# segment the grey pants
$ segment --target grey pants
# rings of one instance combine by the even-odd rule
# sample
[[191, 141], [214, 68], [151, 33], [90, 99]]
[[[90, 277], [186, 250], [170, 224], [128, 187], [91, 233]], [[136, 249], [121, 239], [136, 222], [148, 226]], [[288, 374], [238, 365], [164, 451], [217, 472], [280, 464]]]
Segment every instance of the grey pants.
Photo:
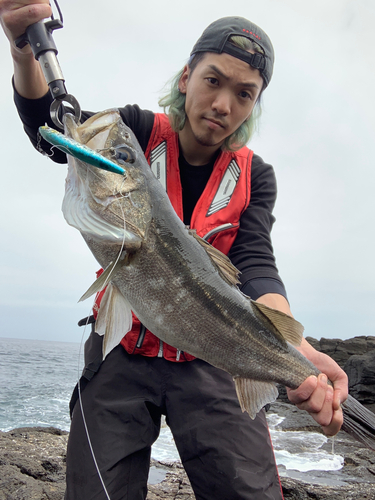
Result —
[[[260, 412], [254, 422], [240, 410], [232, 379], [227, 373], [200, 360], [178, 363], [126, 353], [122, 346], [118, 346], [109, 355], [82, 391], [83, 409], [96, 460], [111, 500], [142, 500], [146, 498], [151, 446], [159, 435], [161, 415], [166, 415], [166, 420], [171, 430], [183, 464], [188, 475], [197, 500], [279, 500], [283, 498], [264, 412]], [[108, 500], [96, 470], [84, 428], [80, 404], [78, 400], [74, 405], [67, 454], [67, 481], [66, 500]]]

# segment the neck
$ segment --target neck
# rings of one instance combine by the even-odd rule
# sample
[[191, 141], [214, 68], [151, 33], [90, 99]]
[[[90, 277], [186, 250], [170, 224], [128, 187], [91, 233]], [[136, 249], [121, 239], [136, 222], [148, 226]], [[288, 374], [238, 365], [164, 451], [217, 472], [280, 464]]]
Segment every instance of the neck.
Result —
[[184, 127], [179, 133], [179, 139], [180, 149], [186, 161], [193, 166], [198, 166], [203, 165], [207, 165], [221, 147], [221, 143], [210, 146], [204, 145], [199, 143], [194, 136], [190, 128], [186, 123]]

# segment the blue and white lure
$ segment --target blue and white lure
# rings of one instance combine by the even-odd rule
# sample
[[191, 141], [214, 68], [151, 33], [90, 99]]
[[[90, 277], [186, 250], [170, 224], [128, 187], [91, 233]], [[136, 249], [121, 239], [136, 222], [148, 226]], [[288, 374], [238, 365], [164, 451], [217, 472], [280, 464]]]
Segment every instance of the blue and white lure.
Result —
[[40, 126], [39, 131], [40, 135], [48, 142], [56, 147], [65, 153], [70, 155], [82, 161], [99, 168], [118, 174], [123, 175], [125, 174], [125, 170], [99, 153], [84, 145], [79, 143], [73, 139], [67, 137], [63, 134], [47, 126]]

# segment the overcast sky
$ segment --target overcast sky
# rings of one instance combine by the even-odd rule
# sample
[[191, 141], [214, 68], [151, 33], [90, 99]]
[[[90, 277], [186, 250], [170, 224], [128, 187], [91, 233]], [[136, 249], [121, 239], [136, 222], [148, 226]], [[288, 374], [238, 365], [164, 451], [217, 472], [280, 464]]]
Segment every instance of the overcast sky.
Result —
[[[313, 3], [299, 0], [225, 1], [191, 0], [183, 4], [170, 0], [131, 2], [112, 0], [107, 11], [101, 0], [61, 0], [65, 27], [54, 34], [68, 91], [78, 99], [83, 109], [100, 110], [133, 102], [158, 112], [157, 101], [164, 83], [184, 65], [195, 42], [205, 27], [215, 19], [229, 15], [246, 16], [265, 30], [273, 42], [276, 58], [273, 80], [264, 95], [264, 107], [260, 130], [249, 146], [276, 170], [279, 192], [275, 213], [277, 220], [273, 232], [273, 243], [280, 273], [286, 285], [293, 313], [305, 326], [306, 334], [314, 337], [347, 338], [358, 335], [375, 335], [375, 223], [375, 175], [374, 168], [375, 106], [374, 45], [375, 3], [371, 0], [317, 0]], [[36, 152], [24, 134], [13, 103], [11, 85], [12, 66], [6, 37], [0, 32], [1, 172], [0, 316], [2, 337], [71, 341], [80, 341], [83, 334], [76, 321], [90, 313], [91, 302], [77, 304], [77, 300], [93, 281], [98, 266], [78, 232], [66, 224], [61, 213], [66, 166], [53, 163]]]

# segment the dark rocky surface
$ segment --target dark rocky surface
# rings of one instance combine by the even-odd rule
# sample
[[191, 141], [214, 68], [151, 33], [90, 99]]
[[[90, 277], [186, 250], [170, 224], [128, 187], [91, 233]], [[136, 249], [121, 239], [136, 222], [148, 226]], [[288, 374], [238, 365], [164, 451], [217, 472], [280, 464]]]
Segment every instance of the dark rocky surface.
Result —
[[342, 367], [344, 367], [349, 358], [353, 355], [363, 355], [375, 349], [375, 336], [357, 336], [347, 340], [335, 339], [331, 339], [321, 338], [319, 341], [311, 337], [306, 337], [306, 340], [317, 350], [325, 353], [331, 357]]
[[[8, 432], [0, 432], [0, 500], [63, 500], [65, 485], [65, 462], [68, 433], [54, 428], [19, 428]], [[375, 500], [375, 452], [367, 449], [344, 432], [340, 432], [334, 439], [334, 453], [344, 457], [344, 467], [338, 471], [312, 471], [304, 473], [279, 467], [285, 500]], [[345, 341], [337, 339], [307, 339], [315, 348], [328, 354], [344, 368], [348, 375], [351, 394], [373, 411], [375, 410], [375, 337], [356, 337]], [[194, 496], [188, 480], [181, 464], [152, 461], [149, 482], [148, 500], [194, 500]], [[271, 406], [270, 411], [286, 418], [278, 426], [283, 430], [321, 432], [320, 428], [308, 414], [283, 401], [286, 392], [282, 390], [280, 400]], [[332, 439], [321, 448], [328, 451], [332, 448]]]
[[68, 433], [54, 428], [38, 428], [22, 428], [7, 432], [0, 432], [0, 500], [62, 500], [65, 489], [65, 456]]
[[362, 355], [352, 355], [347, 361], [344, 366], [344, 369], [348, 376], [349, 380], [349, 387], [351, 395], [369, 407], [375, 408], [375, 349]]
[[[22, 428], [0, 434], [0, 500], [63, 500], [65, 485], [65, 455], [68, 434], [56, 428]], [[334, 472], [314, 471], [306, 473], [295, 471], [287, 471], [280, 466], [281, 481], [286, 500], [303, 500], [307, 499], [322, 500], [375, 500], [375, 453], [364, 448], [341, 431], [335, 439], [335, 453], [345, 457], [344, 467], [339, 471]], [[149, 487], [148, 500], [194, 500], [194, 496], [185, 472], [180, 463], [157, 462], [152, 460]], [[294, 430], [313, 430], [319, 433], [319, 428], [309, 416], [290, 405], [282, 403], [276, 403], [270, 410], [286, 417], [280, 425], [283, 429]], [[329, 449], [333, 445], [329, 441], [325, 446]]]

